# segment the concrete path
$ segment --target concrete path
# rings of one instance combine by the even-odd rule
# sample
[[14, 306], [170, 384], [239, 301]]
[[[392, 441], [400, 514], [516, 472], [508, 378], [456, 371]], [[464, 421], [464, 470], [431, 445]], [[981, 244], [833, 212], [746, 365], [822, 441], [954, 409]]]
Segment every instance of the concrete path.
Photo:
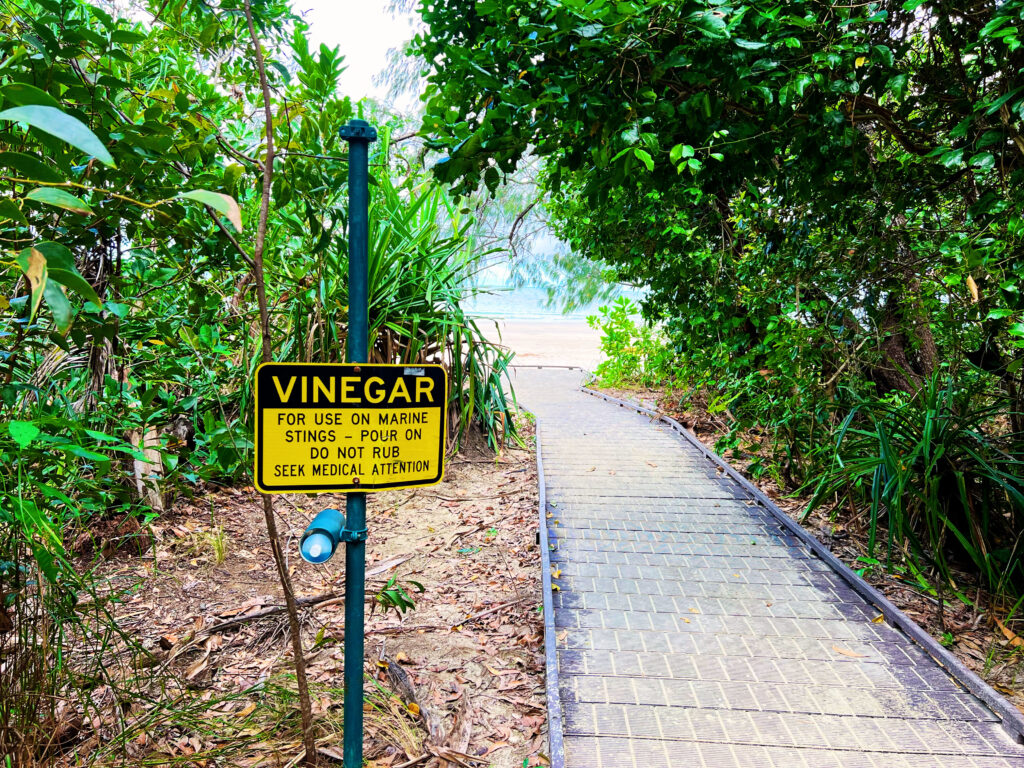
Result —
[[1024, 747], [1014, 741], [989, 708], [950, 677], [928, 654], [887, 623], [873, 621], [879, 613], [731, 480], [668, 427], [578, 391], [580, 371], [516, 369], [517, 398], [539, 417], [551, 553], [558, 684], [566, 765], [570, 768], [770, 767], [1017, 768], [1024, 766]]

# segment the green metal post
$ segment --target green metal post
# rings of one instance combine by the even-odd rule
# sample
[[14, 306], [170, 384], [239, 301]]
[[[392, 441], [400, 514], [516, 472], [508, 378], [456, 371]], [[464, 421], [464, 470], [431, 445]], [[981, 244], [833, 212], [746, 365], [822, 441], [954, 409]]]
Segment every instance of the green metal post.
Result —
[[[366, 493], [348, 493], [346, 505], [346, 526], [342, 536], [346, 540], [345, 600], [344, 701], [343, 768], [362, 768], [364, 629], [366, 507]], [[367, 363], [368, 357], [368, 145], [377, 138], [375, 129], [363, 120], [354, 119], [340, 129], [340, 137], [349, 142], [349, 290], [349, 320], [346, 361], [350, 363]]]

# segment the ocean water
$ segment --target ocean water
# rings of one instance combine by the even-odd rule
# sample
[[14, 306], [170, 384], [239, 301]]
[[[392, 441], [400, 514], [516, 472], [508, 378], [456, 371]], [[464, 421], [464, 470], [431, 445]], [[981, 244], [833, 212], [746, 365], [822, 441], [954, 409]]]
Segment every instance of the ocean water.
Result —
[[585, 322], [587, 316], [597, 314], [600, 301], [576, 309], [568, 313], [563, 312], [558, 305], [548, 306], [548, 295], [546, 289], [530, 287], [507, 288], [509, 287], [482, 287], [482, 292], [464, 303], [464, 308], [471, 314], [478, 317], [492, 319], [545, 321], [558, 322]]

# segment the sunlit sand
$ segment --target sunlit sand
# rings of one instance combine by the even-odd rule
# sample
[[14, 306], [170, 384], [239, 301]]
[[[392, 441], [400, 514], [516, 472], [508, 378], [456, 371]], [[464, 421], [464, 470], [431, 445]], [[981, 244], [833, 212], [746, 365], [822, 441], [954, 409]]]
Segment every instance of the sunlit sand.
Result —
[[584, 320], [554, 318], [550, 321], [517, 319], [494, 319], [489, 318], [479, 320], [480, 328], [489, 339], [512, 349], [516, 354], [513, 365], [571, 365], [593, 370], [600, 358], [599, 350], [600, 334], [597, 330], [590, 328]]

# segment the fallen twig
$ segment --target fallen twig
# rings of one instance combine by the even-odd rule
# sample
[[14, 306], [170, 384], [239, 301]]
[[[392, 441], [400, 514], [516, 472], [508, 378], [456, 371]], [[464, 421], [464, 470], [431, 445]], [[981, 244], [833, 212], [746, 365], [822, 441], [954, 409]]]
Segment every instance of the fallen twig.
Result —
[[545, 711], [545, 706], [540, 704], [536, 704], [520, 699], [507, 696], [498, 696], [478, 691], [475, 695], [506, 703], [508, 703], [542, 712]]
[[[286, 610], [286, 606], [278, 605], [232, 618], [201, 630], [201, 635], [208, 635], [227, 630], [242, 624], [282, 613]], [[344, 593], [329, 593], [321, 595], [300, 598], [296, 598], [295, 603], [297, 608], [317, 606], [328, 602], [332, 603], [344, 601]]]
[[[173, 654], [172, 658], [178, 655], [199, 640], [209, 635], [224, 631], [245, 623], [269, 617], [285, 612], [288, 608], [283, 605], [277, 605], [232, 618], [203, 629], [185, 646]], [[309, 596], [295, 599], [296, 608], [315, 607], [324, 607], [344, 601], [344, 592], [332, 592], [313, 596]], [[411, 559], [414, 555], [394, 557], [370, 569], [366, 574], [367, 578], [378, 575]]]
[[494, 613], [504, 608], [510, 607], [523, 601], [521, 598], [516, 598], [518, 599], [503, 603], [472, 615], [452, 627], [453, 631], [457, 627], [459, 627]]
[[365, 634], [370, 635], [386, 635], [403, 634], [407, 632], [420, 631], [449, 631], [451, 627], [439, 625], [412, 625], [410, 626], [386, 627], [375, 629], [369, 629], [365, 630]]
[[436, 498], [444, 501], [455, 502], [489, 500], [501, 498], [517, 494], [526, 494], [530, 489], [525, 487], [492, 495], [478, 496], [454, 497], [449, 497], [438, 494], [423, 494], [424, 496]]

